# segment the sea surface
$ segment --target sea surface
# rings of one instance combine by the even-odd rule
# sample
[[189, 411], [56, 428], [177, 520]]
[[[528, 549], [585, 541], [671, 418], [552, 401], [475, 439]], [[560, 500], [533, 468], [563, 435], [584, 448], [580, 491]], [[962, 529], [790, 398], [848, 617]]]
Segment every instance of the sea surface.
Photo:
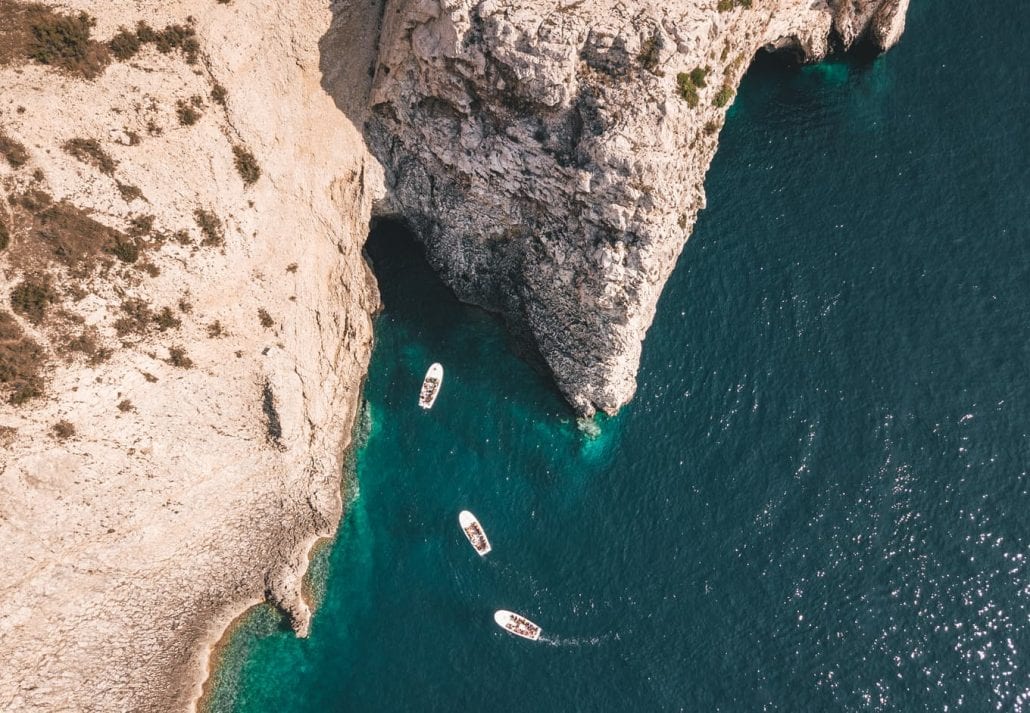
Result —
[[[662, 298], [646, 342], [636, 399], [616, 417], [582, 430], [542, 373], [520, 359], [496, 318], [458, 303], [429, 270], [409, 236], [397, 227], [382, 227], [368, 243], [384, 297], [349, 490], [351, 501], [337, 539], [315, 558], [312, 594], [320, 603], [308, 640], [296, 640], [267, 607], [249, 615], [225, 648], [209, 697], [210, 711], [293, 713], [323, 711], [1030, 711], [1030, 79], [1026, 54], [1030, 14], [1023, 3], [913, 0], [906, 34], [897, 49], [876, 60], [849, 59], [802, 67], [764, 60], [751, 69], [736, 99], [707, 182], [708, 203]], [[520, 611], [544, 627], [544, 639], [534, 644], [508, 635], [493, 624], [492, 612], [501, 607]], [[495, 548], [484, 560], [475, 555], [457, 527], [457, 514], [466, 507], [479, 516]], [[448, 370], [436, 407], [428, 414], [415, 407], [421, 376], [433, 360]]]

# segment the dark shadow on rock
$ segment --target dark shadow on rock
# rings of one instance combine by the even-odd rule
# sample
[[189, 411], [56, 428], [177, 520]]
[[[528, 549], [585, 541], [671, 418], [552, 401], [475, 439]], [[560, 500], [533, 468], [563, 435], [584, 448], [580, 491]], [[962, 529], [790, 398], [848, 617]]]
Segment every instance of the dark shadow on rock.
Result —
[[362, 133], [369, 106], [369, 100], [377, 58], [379, 37], [386, 0], [334, 0], [330, 6], [332, 18], [329, 28], [319, 41], [319, 67], [322, 75], [321, 86], [332, 98], [335, 104]]

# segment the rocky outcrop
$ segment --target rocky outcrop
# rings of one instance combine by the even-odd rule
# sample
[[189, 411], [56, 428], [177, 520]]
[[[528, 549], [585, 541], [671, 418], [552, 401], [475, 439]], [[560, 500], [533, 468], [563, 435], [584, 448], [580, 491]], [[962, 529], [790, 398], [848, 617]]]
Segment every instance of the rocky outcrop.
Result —
[[899, 39], [904, 29], [909, 0], [861, 0], [857, 2], [853, 0], [829, 0], [833, 13], [833, 26], [845, 48], [850, 48], [859, 42], [866, 41], [876, 50], [885, 51], [894, 45]]
[[847, 47], [865, 38], [884, 49], [901, 33], [907, 0], [786, 0], [570, 1], [555, 3], [531, 0], [393, 0], [385, 16], [366, 138], [386, 169], [389, 196], [377, 210], [406, 218], [417, 230], [431, 262], [460, 298], [499, 312], [540, 353], [566, 397], [579, 412], [615, 411], [632, 397], [643, 337], [651, 322], [660, 292], [705, 201], [703, 179], [716, 149], [718, 133], [738, 83], [755, 53], [763, 47], [794, 47], [811, 60], [825, 56], [835, 36]]

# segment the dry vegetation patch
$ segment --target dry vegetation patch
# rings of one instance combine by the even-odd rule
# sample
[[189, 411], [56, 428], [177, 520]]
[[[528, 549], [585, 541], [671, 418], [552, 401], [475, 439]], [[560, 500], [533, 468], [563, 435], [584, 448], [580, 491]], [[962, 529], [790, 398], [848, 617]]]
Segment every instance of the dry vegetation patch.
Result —
[[235, 167], [246, 185], [251, 185], [257, 182], [261, 174], [261, 170], [253, 153], [243, 146], [236, 145], [233, 148]]
[[65, 142], [62, 147], [65, 151], [78, 160], [94, 167], [108, 175], [113, 175], [117, 163], [103, 148], [98, 140], [94, 139], [75, 138]]
[[122, 198], [127, 202], [131, 202], [136, 199], [146, 199], [141, 189], [134, 185], [117, 182], [117, 187]]
[[53, 435], [60, 440], [65, 440], [75, 435], [76, 430], [73, 424], [66, 420], [61, 419], [52, 428]]
[[0, 0], [0, 65], [20, 63], [31, 60], [54, 67], [69, 74], [91, 79], [100, 75], [110, 61], [110, 55], [106, 46], [92, 39], [90, 35], [96, 20], [84, 12], [74, 15], [64, 15], [45, 5], [37, 3], [21, 3], [10, 0]]
[[18, 227], [17, 238], [10, 252], [12, 264], [30, 273], [45, 270], [51, 263], [56, 262], [71, 268], [76, 275], [84, 276], [98, 266], [101, 255], [111, 254], [126, 262], [132, 262], [139, 254], [139, 243], [122, 232], [97, 222], [87, 212], [64, 201], [56, 202], [45, 191], [32, 189], [16, 197], [12, 227]]
[[222, 222], [214, 212], [203, 208], [197, 208], [194, 213], [196, 223], [204, 236], [201, 244], [205, 246], [217, 246], [222, 244], [224, 240], [224, 232]]
[[0, 130], [0, 153], [12, 168], [17, 169], [24, 165], [29, 160], [29, 155], [23, 144], [11, 138]]
[[188, 369], [192, 368], [194, 365], [193, 361], [189, 358], [185, 349], [179, 346], [173, 346], [169, 348], [169, 357], [166, 361], [171, 365], [179, 368]]
[[50, 306], [58, 301], [58, 296], [51, 283], [49, 276], [44, 275], [40, 277], [26, 277], [11, 290], [10, 297], [11, 306], [16, 313], [20, 314], [33, 323], [38, 325], [43, 321]]
[[107, 360], [113, 353], [111, 349], [101, 346], [99, 334], [95, 328], [86, 328], [77, 335], [65, 334], [63, 351], [67, 354], [77, 353], [84, 355], [89, 363], [95, 365]]
[[107, 45], [117, 59], [125, 61], [133, 58], [144, 45], [151, 44], [161, 53], [167, 54], [175, 50], [181, 51], [187, 63], [194, 64], [198, 61], [200, 49], [195, 30], [191, 25], [170, 24], [159, 30], [154, 29], [144, 21], [139, 21], [133, 31], [122, 26]]
[[119, 336], [137, 335], [142, 336], [151, 332], [152, 328], [156, 327], [158, 331], [163, 332], [173, 329], [178, 329], [181, 325], [181, 320], [177, 318], [171, 307], [166, 306], [157, 312], [152, 310], [147, 302], [138, 298], [130, 298], [123, 301], [120, 306], [123, 316], [114, 322], [114, 327]]
[[43, 369], [46, 361], [46, 355], [42, 347], [32, 339], [26, 335], [12, 314], [6, 311], [0, 310], [0, 383], [4, 400], [13, 405], [19, 405], [42, 394], [44, 387]]

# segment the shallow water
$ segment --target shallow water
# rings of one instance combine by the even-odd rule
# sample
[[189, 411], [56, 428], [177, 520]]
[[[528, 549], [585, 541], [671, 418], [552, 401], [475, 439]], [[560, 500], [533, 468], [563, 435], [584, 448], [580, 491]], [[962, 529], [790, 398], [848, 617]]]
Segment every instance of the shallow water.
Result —
[[[762, 62], [750, 71], [733, 106], [708, 182], [709, 202], [667, 288], [645, 347], [637, 399], [592, 439], [582, 432], [544, 377], [515, 356], [497, 320], [457, 302], [435, 279], [403, 233], [387, 228], [369, 243], [385, 296], [368, 383], [364, 446], [357, 451], [355, 496], [326, 561], [326, 591], [307, 640], [295, 640], [268, 609], [252, 614], [228, 644], [210, 702], [215, 711], [482, 711], [1025, 710], [1030, 704], [1030, 480], [1029, 293], [1030, 85], [1023, 56], [1028, 14], [1012, 0], [982, 6], [915, 0], [901, 46], [872, 63], [836, 62], [798, 69]], [[545, 628], [537, 644], [509, 637], [493, 624], [492, 611], [504, 607], [524, 613]], [[478, 514], [495, 549], [485, 560], [476, 556], [456, 526], [463, 507]], [[441, 395], [430, 414], [415, 407], [420, 376], [432, 360], [448, 369]]]

